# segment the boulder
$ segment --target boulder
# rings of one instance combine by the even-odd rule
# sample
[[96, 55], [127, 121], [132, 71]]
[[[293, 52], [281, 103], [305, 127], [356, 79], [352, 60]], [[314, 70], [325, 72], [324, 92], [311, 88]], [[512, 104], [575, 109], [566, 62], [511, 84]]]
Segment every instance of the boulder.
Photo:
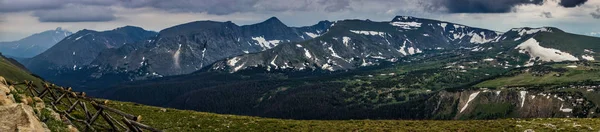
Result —
[[7, 83], [4, 77], [0, 76], [0, 84], [8, 85], [7, 84]]
[[67, 127], [68, 131], [69, 132], [79, 132], [77, 128], [73, 127], [72, 125], [68, 125], [68, 129]]
[[0, 93], [3, 94], [7, 94], [11, 92], [11, 90], [7, 84], [6, 83], [4, 79], [5, 78], [0, 77]]
[[5, 132], [19, 131], [36, 132], [50, 132], [50, 130], [34, 115], [33, 108], [27, 105], [20, 103], [15, 104], [0, 106], [0, 131]]
[[15, 88], [10, 87], [6, 84], [6, 80], [2, 77], [0, 75], [0, 106], [5, 105], [9, 105], [14, 103], [15, 101], [13, 95], [11, 93], [11, 88], [13, 89]]
[[15, 102], [12, 94], [10, 94], [0, 93], [0, 106], [14, 104], [14, 102]]

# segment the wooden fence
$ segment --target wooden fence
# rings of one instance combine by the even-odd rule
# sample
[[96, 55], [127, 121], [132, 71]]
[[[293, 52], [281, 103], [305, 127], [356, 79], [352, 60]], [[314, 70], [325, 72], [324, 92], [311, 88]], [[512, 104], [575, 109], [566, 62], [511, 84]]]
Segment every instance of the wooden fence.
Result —
[[[86, 131], [121, 131], [140, 132], [144, 130], [156, 132], [161, 132], [161, 130], [156, 129], [144, 124], [140, 123], [141, 117], [126, 113], [117, 109], [106, 106], [109, 100], [102, 101], [92, 98], [86, 96], [85, 92], [75, 92], [70, 88], [59, 87], [52, 84], [43, 83], [43, 87], [41, 88], [36, 87], [32, 81], [26, 81], [21, 83], [12, 83], [9, 85], [23, 85], [26, 87], [25, 91], [33, 97], [39, 97], [47, 103], [49, 103], [53, 110], [60, 114], [63, 119], [69, 124], [81, 130]], [[72, 114], [76, 111], [84, 114], [83, 118], [78, 118]], [[92, 111], [85, 104], [91, 104], [96, 111]], [[103, 119], [106, 124], [101, 124], [97, 121], [99, 118]], [[115, 117], [111, 116], [115, 114]], [[61, 106], [63, 106], [61, 110]]]

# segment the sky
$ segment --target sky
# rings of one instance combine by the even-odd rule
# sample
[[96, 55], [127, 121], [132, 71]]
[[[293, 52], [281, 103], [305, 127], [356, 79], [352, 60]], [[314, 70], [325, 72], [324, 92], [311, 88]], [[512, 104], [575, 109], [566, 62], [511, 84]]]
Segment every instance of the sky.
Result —
[[600, 36], [600, 0], [0, 0], [0, 41], [12, 41], [21, 39], [32, 34], [61, 27], [73, 32], [84, 29], [99, 30], [97, 31], [108, 30], [128, 25], [141, 27], [148, 30], [158, 31], [176, 25], [194, 21], [206, 20], [223, 21], [231, 21], [239, 25], [246, 25], [261, 22], [273, 16], [277, 17], [288, 26], [306, 26], [315, 24], [320, 20], [369, 19], [375, 21], [389, 21], [396, 16], [410, 16], [434, 19], [446, 21], [503, 32], [517, 27], [542, 27], [547, 26], [556, 27], [566, 31], [579, 34]]

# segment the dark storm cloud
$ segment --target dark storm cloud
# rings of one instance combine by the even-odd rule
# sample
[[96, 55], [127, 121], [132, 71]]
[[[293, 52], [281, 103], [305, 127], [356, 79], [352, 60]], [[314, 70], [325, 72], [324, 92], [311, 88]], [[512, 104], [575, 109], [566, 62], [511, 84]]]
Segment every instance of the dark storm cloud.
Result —
[[[511, 12], [514, 7], [520, 5], [525, 5], [529, 4], [540, 5], [544, 4], [544, 0], [430, 0], [432, 5], [433, 9], [437, 10], [442, 9], [446, 9], [450, 13], [504, 13]], [[567, 8], [574, 7], [584, 4], [588, 0], [560, 0], [560, 5]]]
[[546, 18], [553, 18], [552, 13], [550, 12], [542, 12], [540, 16]]
[[[537, 5], [543, 4], [545, 0], [0, 0], [0, 13], [34, 11], [34, 16], [43, 22], [69, 22], [92, 21], [110, 21], [116, 19], [111, 7], [138, 8], [151, 8], [171, 12], [199, 12], [217, 15], [225, 15], [235, 13], [257, 12], [262, 13], [303, 11], [336, 12], [348, 10], [371, 8], [387, 8], [385, 7], [359, 7], [366, 3], [384, 3], [392, 8], [396, 5], [419, 3], [414, 5], [407, 5], [423, 9], [427, 11], [455, 13], [504, 13], [511, 12], [515, 6], [532, 4]], [[553, 0], [559, 1], [561, 6], [568, 7], [575, 7], [583, 4], [588, 0]], [[79, 7], [94, 7], [94, 9], [84, 9]], [[85, 15], [79, 12], [88, 12], [90, 15]], [[593, 13], [592, 16], [597, 16], [599, 13]]]
[[528, 4], [534, 4], [539, 5], [543, 4], [544, 0], [431, 0], [434, 7], [442, 8], [446, 9], [450, 13], [506, 13], [512, 11], [513, 6]]
[[583, 4], [589, 0], [561, 0], [559, 4], [564, 7], [565, 7], [569, 8], [578, 6]]
[[594, 18], [597, 19], [600, 19], [600, 7], [597, 7], [596, 11], [589, 14]]
[[175, 12], [205, 12], [211, 14], [222, 15], [234, 13], [239, 12], [244, 12], [253, 10], [252, 5], [255, 5], [258, 0], [124, 0], [114, 4], [122, 5], [129, 8], [133, 8], [150, 7], [168, 11]]
[[33, 10], [50, 9], [54, 9], [62, 7], [62, 3], [53, 2], [49, 2], [53, 0], [0, 0], [0, 12], [11, 12], [28, 11]]
[[100, 6], [105, 6], [114, 5], [114, 4], [119, 2], [119, 0], [0, 0], [0, 12], [14, 12], [27, 11], [46, 10], [59, 9], [65, 7], [66, 5], [73, 4], [89, 5]]
[[[68, 13], [67, 10], [76, 11], [78, 6], [105, 6], [103, 7], [118, 6], [128, 8], [152, 8], [172, 12], [204, 12], [209, 14], [224, 15], [235, 13], [254, 12], [270, 12], [293, 11], [318, 11], [335, 12], [350, 8], [349, 7], [350, 0], [0, 0], [0, 12], [11, 12], [34, 11], [40, 21], [63, 21], [54, 18], [70, 18], [64, 22], [75, 20], [75, 16], [84, 17], [80, 20], [92, 20], [105, 21], [114, 19], [112, 12], [103, 12], [104, 14], [100, 12], [93, 12], [92, 16], [77, 15], [73, 16], [58, 16], [56, 12]], [[68, 6], [70, 5], [79, 5], [77, 6]]]
[[117, 19], [114, 15], [114, 11], [109, 8], [101, 6], [95, 6], [73, 5], [69, 5], [64, 8], [53, 10], [34, 11], [33, 15], [38, 18], [39, 22], [96, 22], [111, 21]]
[[336, 12], [345, 9], [349, 7], [350, 0], [198, 0], [194, 1], [184, 0], [172, 0], [168, 1], [162, 0], [127, 0], [119, 4], [129, 8], [150, 7], [173, 12], [205, 12], [211, 14], [222, 15], [241, 12], [246, 12], [265, 11], [269, 12], [290, 11], [319, 11]]

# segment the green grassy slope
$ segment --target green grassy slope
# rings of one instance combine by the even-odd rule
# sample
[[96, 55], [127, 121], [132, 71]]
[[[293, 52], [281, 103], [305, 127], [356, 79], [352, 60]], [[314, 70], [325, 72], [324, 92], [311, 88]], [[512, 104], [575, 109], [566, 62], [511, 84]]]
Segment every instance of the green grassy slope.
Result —
[[534, 67], [527, 69], [518, 69], [514, 71], [515, 75], [507, 76], [485, 81], [474, 86], [477, 87], [497, 87], [520, 86], [550, 85], [568, 84], [586, 82], [600, 82], [600, 62], [590, 62], [586, 63], [566, 63], [552, 64], [548, 65], [551, 69], [547, 68], [543, 70], [543, 67]]
[[[568, 33], [555, 29], [559, 31], [550, 32], [546, 32], [540, 33], [536, 36], [534, 38], [540, 42], [541, 46], [548, 47], [565, 51], [579, 57], [579, 56], [587, 54], [584, 50], [600, 51], [600, 38]], [[599, 54], [597, 54], [589, 54], [595, 56]]]
[[34, 81], [37, 82], [41, 82], [41, 79], [38, 78], [32, 75], [27, 71], [23, 69], [18, 65], [20, 64], [14, 64], [15, 62], [8, 59], [1, 55], [0, 56], [0, 76], [2, 76], [8, 80], [11, 81], [16, 81], [20, 82], [26, 80]]
[[569, 118], [561, 119], [556, 118], [552, 119], [513, 119], [491, 120], [475, 120], [453, 121], [425, 120], [289, 120], [229, 115], [215, 114], [185, 110], [167, 109], [166, 113], [160, 110], [164, 108], [141, 105], [124, 102], [112, 102], [108, 105], [136, 115], [144, 115], [142, 123], [167, 131], [523, 131], [529, 129], [537, 131], [596, 131], [600, 129], [600, 119], [573, 119]]

